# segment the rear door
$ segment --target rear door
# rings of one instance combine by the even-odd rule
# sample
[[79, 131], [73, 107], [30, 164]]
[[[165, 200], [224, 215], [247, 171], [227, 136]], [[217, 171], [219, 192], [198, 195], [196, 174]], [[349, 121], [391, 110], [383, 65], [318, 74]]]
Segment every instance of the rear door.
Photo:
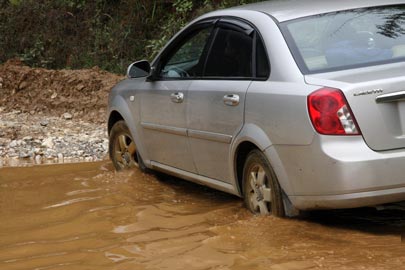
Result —
[[235, 20], [222, 20], [216, 23], [215, 36], [206, 63], [202, 79], [193, 81], [190, 85], [188, 93], [187, 122], [189, 141], [194, 160], [199, 174], [213, 179], [230, 182], [232, 160], [229, 160], [231, 142], [241, 129], [244, 122], [244, 113], [245, 95], [254, 75], [253, 60], [253, 49], [255, 37], [255, 32], [251, 26]]

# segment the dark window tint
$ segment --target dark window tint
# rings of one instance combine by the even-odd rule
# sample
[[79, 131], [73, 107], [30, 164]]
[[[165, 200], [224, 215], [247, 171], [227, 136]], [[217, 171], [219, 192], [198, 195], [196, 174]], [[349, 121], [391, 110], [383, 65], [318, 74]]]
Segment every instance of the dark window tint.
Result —
[[265, 49], [262, 41], [261, 38], [257, 37], [257, 42], [256, 47], [257, 45], [256, 52], [256, 76], [259, 78], [266, 78], [269, 76], [270, 68], [269, 63]]
[[204, 75], [208, 77], [252, 77], [252, 37], [247, 35], [244, 33], [228, 29], [219, 28], [218, 32], [208, 57]]
[[195, 32], [189, 36], [185, 38], [179, 46], [174, 51], [168, 58], [162, 68], [160, 73], [163, 78], [176, 78], [193, 77], [197, 77], [201, 76], [203, 64], [204, 64], [202, 60], [200, 61], [211, 32], [212, 26]]

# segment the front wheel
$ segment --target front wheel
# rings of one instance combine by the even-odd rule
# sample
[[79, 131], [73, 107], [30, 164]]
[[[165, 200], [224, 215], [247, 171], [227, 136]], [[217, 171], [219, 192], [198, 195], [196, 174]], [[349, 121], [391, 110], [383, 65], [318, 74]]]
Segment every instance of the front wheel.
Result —
[[146, 171], [147, 169], [143, 163], [141, 158], [137, 150], [137, 147], [134, 141], [127, 125], [122, 119], [114, 124], [110, 132], [109, 143], [109, 154], [114, 166], [117, 171], [137, 167], [141, 169], [141, 171]]
[[243, 185], [244, 201], [246, 206], [252, 213], [262, 215], [271, 215], [279, 217], [284, 217], [285, 215], [281, 190], [275, 174], [263, 153], [258, 150], [252, 150], [249, 154], [246, 160], [243, 171]]

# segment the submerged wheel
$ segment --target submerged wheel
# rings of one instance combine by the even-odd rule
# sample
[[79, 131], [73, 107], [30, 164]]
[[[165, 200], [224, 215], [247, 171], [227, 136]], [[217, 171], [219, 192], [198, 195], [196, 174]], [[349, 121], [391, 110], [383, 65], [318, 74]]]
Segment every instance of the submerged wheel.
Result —
[[115, 123], [112, 128], [110, 132], [109, 143], [109, 154], [115, 168], [118, 171], [125, 169], [137, 167], [141, 169], [142, 171], [146, 171], [146, 168], [142, 161], [138, 152], [135, 142], [132, 137], [128, 127], [124, 121], [120, 120]]
[[252, 150], [249, 154], [246, 160], [243, 171], [243, 185], [244, 201], [247, 208], [254, 214], [267, 215], [271, 214], [271, 215], [279, 217], [284, 217], [285, 215], [281, 191], [280, 187], [275, 174], [263, 153], [258, 150]]

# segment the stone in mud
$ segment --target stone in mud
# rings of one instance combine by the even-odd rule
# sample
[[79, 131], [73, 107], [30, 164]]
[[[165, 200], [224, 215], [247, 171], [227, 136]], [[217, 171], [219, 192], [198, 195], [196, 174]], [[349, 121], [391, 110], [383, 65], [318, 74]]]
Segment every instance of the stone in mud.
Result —
[[29, 85], [28, 82], [24, 81], [22, 82], [21, 82], [18, 88], [19, 90], [23, 90], [24, 89]]
[[36, 155], [35, 158], [35, 163], [37, 164], [41, 164], [42, 159], [40, 155]]
[[45, 119], [43, 120], [41, 120], [40, 123], [41, 126], [46, 127], [49, 123], [49, 121]]
[[71, 120], [73, 118], [72, 114], [68, 113], [64, 113], [62, 117], [66, 120]]
[[12, 140], [9, 145], [10, 148], [13, 148], [18, 146], [19, 144], [17, 140]]
[[20, 152], [19, 154], [19, 158], [21, 158], [25, 159], [26, 158], [30, 158], [31, 156], [29, 153], [25, 152]]
[[54, 146], [53, 139], [52, 137], [48, 137], [50, 138], [46, 138], [44, 141], [43, 139], [42, 146], [48, 148], [53, 148]]

